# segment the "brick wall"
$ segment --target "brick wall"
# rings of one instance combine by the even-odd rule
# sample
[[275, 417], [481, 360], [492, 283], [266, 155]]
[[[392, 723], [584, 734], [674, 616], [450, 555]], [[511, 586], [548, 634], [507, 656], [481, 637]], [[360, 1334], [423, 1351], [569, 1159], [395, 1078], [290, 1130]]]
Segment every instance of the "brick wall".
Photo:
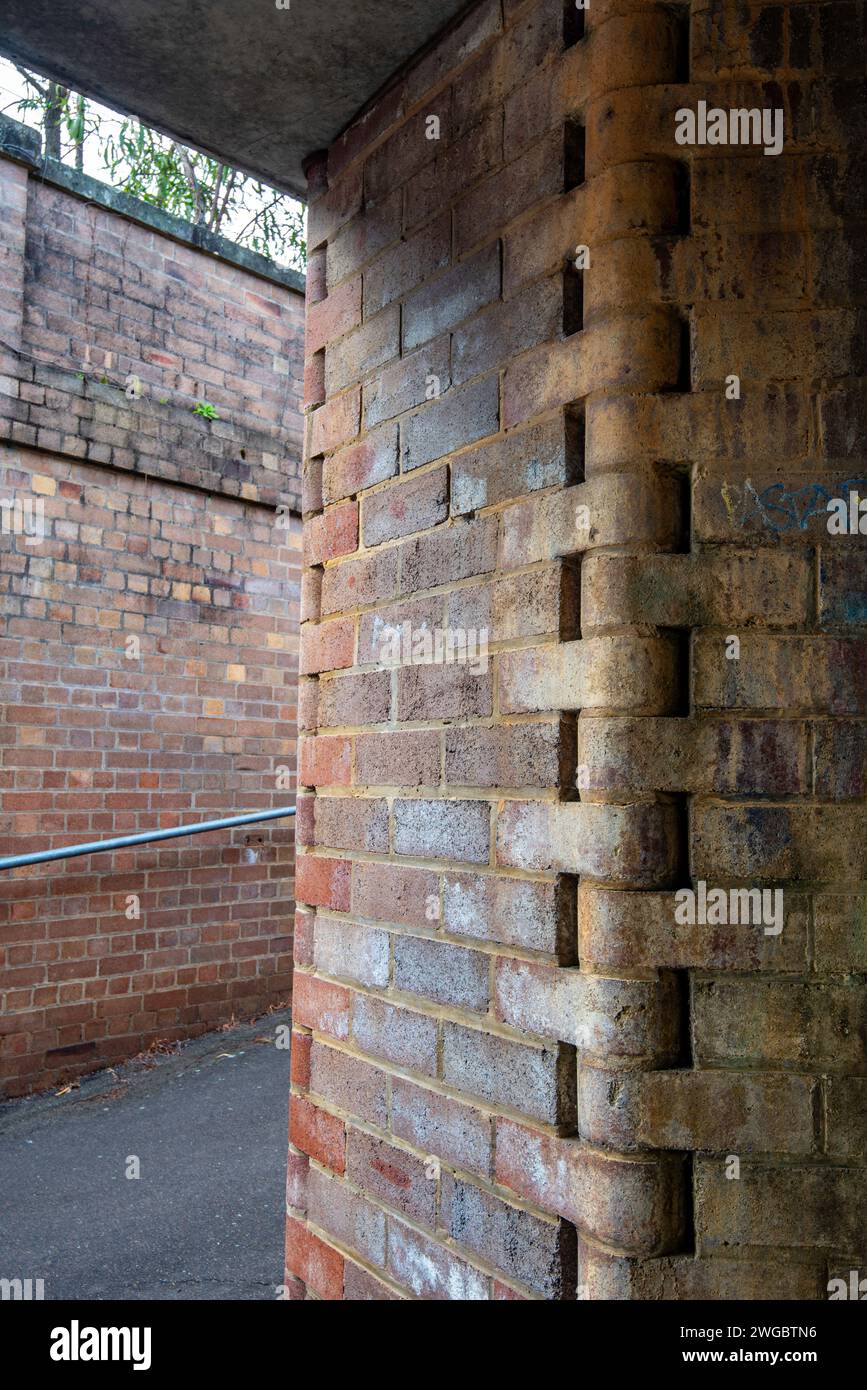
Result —
[[[299, 289], [209, 254], [91, 199], [114, 196], [86, 179], [79, 193], [40, 178], [26, 161], [0, 158], [0, 353], [0, 501], [29, 508], [30, 525], [13, 525], [6, 509], [0, 543], [0, 854], [17, 854], [291, 804], [294, 796], [300, 559], [299, 490], [303, 307]], [[0, 1082], [8, 1095], [47, 1085], [129, 1056], [159, 1039], [177, 1039], [287, 1000], [291, 989], [294, 833], [289, 820], [0, 873]], [[219, 418], [211, 422], [192, 413], [197, 399], [213, 403]]]
[[[864, 1221], [865, 552], [863, 538], [828, 534], [825, 503], [865, 474], [863, 106], [863, 4], [593, 1], [583, 17], [559, 0], [484, 0], [404, 73], [311, 169], [300, 776], [294, 1018], [286, 1273], [290, 1296], [333, 1299], [824, 1298], [829, 1276], [865, 1264]], [[784, 150], [677, 143], [677, 111], [699, 105], [783, 109]], [[700, 886], [784, 891], [783, 927], [679, 921], [676, 892]], [[398, 665], [386, 642], [395, 626], [407, 634], [487, 632], [490, 661]]]

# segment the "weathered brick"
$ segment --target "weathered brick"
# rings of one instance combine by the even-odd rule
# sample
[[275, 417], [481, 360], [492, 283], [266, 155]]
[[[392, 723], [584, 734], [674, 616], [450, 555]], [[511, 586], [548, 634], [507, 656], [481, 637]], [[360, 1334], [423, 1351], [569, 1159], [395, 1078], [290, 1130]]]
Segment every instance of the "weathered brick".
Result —
[[[399, 237], [401, 226], [401, 195], [399, 190], [395, 190], [380, 201], [368, 205], [361, 214], [344, 223], [330, 240], [327, 249], [327, 269], [328, 287], [331, 289], [359, 269]], [[309, 271], [308, 267], [308, 298], [309, 294]]]
[[405, 542], [401, 550], [401, 591], [406, 595], [452, 581], [491, 572], [496, 566], [497, 527], [496, 518], [487, 517], [465, 522], [459, 522], [434, 534]]
[[403, 307], [403, 350], [410, 351], [463, 321], [498, 297], [500, 288], [500, 263], [499, 246], [492, 245], [433, 279], [409, 296]]
[[330, 239], [339, 228], [359, 211], [362, 203], [363, 191], [360, 171], [352, 171], [330, 181], [328, 189], [311, 202], [308, 216], [307, 237], [309, 246], [314, 249]]
[[331, 455], [324, 461], [323, 484], [325, 502], [338, 501], [392, 477], [398, 471], [399, 441], [397, 426], [385, 426], [382, 430], [374, 431], [358, 443]]
[[328, 401], [313, 412], [311, 429], [310, 448], [312, 454], [325, 454], [352, 440], [358, 433], [360, 418], [361, 394], [359, 387], [349, 389]]
[[393, 785], [404, 786], [437, 785], [440, 779], [440, 751], [438, 734], [413, 731], [360, 735], [356, 740], [356, 781], [360, 784], [375, 786]]
[[499, 395], [499, 379], [495, 376], [489, 376], [473, 384], [446, 392], [444, 396], [430, 403], [401, 423], [401, 466], [403, 471], [410, 471], [498, 431], [500, 418]]
[[430, 1228], [434, 1228], [437, 1198], [436, 1183], [427, 1176], [424, 1161], [391, 1144], [355, 1129], [351, 1129], [348, 1136], [347, 1177], [360, 1188], [391, 1207]]
[[447, 1172], [443, 1176], [441, 1219], [450, 1237], [508, 1276], [517, 1280], [547, 1299], [567, 1299], [573, 1295], [576, 1255], [574, 1230], [562, 1223], [542, 1220], [531, 1213], [506, 1203], [470, 1183]]
[[452, 514], [461, 515], [498, 502], [555, 485], [561, 486], [578, 480], [582, 442], [576, 438], [577, 428], [572, 426], [566, 413], [561, 411], [541, 422], [508, 433], [502, 438], [462, 453], [452, 462]]
[[578, 627], [578, 594], [577, 573], [571, 566], [558, 564], [543, 570], [536, 569], [528, 574], [509, 575], [485, 585], [465, 586], [448, 596], [446, 617], [448, 626], [480, 634], [487, 631], [489, 642], [503, 642], [534, 636], [558, 635], [566, 637], [574, 635]]
[[488, 956], [424, 937], [401, 935], [394, 939], [394, 987], [402, 991], [420, 995], [435, 1001], [482, 1012], [487, 1011], [489, 992], [488, 983], [489, 969]]
[[316, 919], [314, 939], [314, 964], [317, 971], [325, 975], [349, 979], [370, 987], [387, 986], [389, 979], [389, 940], [388, 933], [348, 922], [344, 919], [331, 919], [319, 913]]
[[300, 669], [302, 674], [334, 670], [351, 666], [353, 662], [354, 634], [354, 625], [351, 620], [342, 619], [319, 624], [305, 624], [302, 630], [301, 643], [301, 660]]
[[553, 277], [532, 285], [509, 301], [496, 303], [453, 333], [452, 374], [454, 382], [458, 385], [479, 374], [501, 366], [524, 351], [560, 335], [564, 318], [564, 287], [561, 277]]
[[309, 1086], [311, 1094], [320, 1097], [330, 1105], [383, 1128], [386, 1124], [387, 1116], [386, 1080], [384, 1074], [374, 1066], [334, 1047], [314, 1039], [312, 1043]]
[[778, 553], [727, 553], [717, 556], [679, 555], [644, 557], [640, 560], [596, 554], [588, 555], [582, 569], [582, 622], [586, 630], [618, 623], [643, 623], [668, 628], [724, 627], [730, 632], [742, 625], [761, 624], [776, 627], [803, 627], [807, 624], [812, 598], [812, 577], [806, 556]]
[[807, 749], [808, 729], [806, 722], [724, 718], [697, 720], [598, 716], [577, 722], [578, 787], [589, 792], [646, 791], [730, 794], [793, 795], [808, 791]]
[[347, 1037], [349, 1030], [349, 992], [344, 988], [319, 979], [311, 975], [296, 972], [294, 978], [294, 1019], [296, 1023], [340, 1039]]
[[392, 1005], [380, 999], [356, 993], [353, 1006], [352, 1035], [355, 1045], [362, 1051], [425, 1075], [435, 1076], [437, 1069], [437, 1026], [435, 1020], [425, 1015]]
[[323, 615], [348, 610], [389, 599], [395, 596], [398, 584], [398, 556], [395, 550], [391, 550], [344, 559], [341, 563], [327, 566], [323, 574], [321, 600]]
[[356, 866], [352, 882], [352, 913], [361, 917], [411, 926], [421, 926], [427, 922], [426, 909], [430, 897], [438, 897], [438, 876], [431, 871], [406, 867], [398, 864], [372, 863]]
[[754, 980], [697, 981], [694, 1002], [695, 1053], [698, 1065], [762, 1065], [771, 1069], [778, 1064], [797, 1064], [807, 1055], [817, 1069], [854, 1070], [864, 1065], [865, 1040], [851, 1030], [851, 1019], [859, 1004], [857, 988], [844, 984], [772, 979]]
[[372, 381], [365, 383], [364, 396], [364, 422], [367, 430], [425, 403], [448, 391], [451, 381], [449, 358], [450, 336], [446, 334], [382, 369]]
[[573, 743], [565, 722], [505, 724], [492, 728], [448, 728], [445, 737], [445, 782], [471, 786], [491, 787], [558, 786], [561, 781], [561, 773], [570, 759]]
[[569, 896], [558, 883], [541, 881], [535, 882], [496, 875], [479, 875], [449, 871], [443, 879], [443, 926], [451, 934], [502, 943], [568, 957], [573, 911]]
[[457, 254], [461, 255], [482, 240], [502, 228], [543, 199], [562, 190], [563, 174], [563, 141], [559, 131], [538, 143], [499, 172], [486, 178], [462, 199], [456, 215], [455, 238]]
[[503, 865], [537, 871], [555, 870], [628, 885], [650, 887], [672, 881], [679, 863], [678, 825], [675, 807], [662, 803], [619, 806], [582, 802], [565, 803], [522, 801], [502, 802], [497, 819], [497, 863]]
[[351, 1248], [372, 1263], [382, 1266], [385, 1262], [385, 1217], [381, 1210], [369, 1202], [348, 1184], [314, 1170], [310, 1174], [308, 1186], [308, 1218], [316, 1226], [342, 1244]]
[[436, 116], [440, 126], [440, 138], [445, 144], [448, 140], [451, 103], [451, 93], [447, 91], [431, 101], [425, 110], [419, 112], [398, 128], [367, 160], [364, 171], [365, 193], [374, 204], [396, 186], [404, 182], [419, 168], [433, 159], [439, 149], [439, 141], [430, 138], [427, 133], [428, 116]]
[[300, 757], [299, 782], [305, 786], [327, 785], [334, 786], [351, 784], [352, 745], [349, 739], [336, 737], [302, 738], [299, 743]]
[[304, 1284], [320, 1297], [327, 1300], [336, 1300], [342, 1298], [343, 1282], [343, 1259], [339, 1252], [316, 1236], [308, 1227], [296, 1218], [287, 1215], [286, 1228], [285, 1261], [287, 1272], [302, 1280]]
[[598, 1241], [638, 1254], [653, 1255], [676, 1249], [681, 1237], [684, 1217], [683, 1172], [674, 1156], [627, 1157], [590, 1150], [578, 1141], [535, 1132], [506, 1119], [498, 1119], [496, 1130], [496, 1180], [546, 1210], [558, 1213]]
[[766, 804], [730, 806], [698, 803], [693, 828], [693, 866], [697, 877], [707, 879], [715, 872], [729, 878], [775, 882], [796, 880], [829, 879], [852, 883], [864, 880], [867, 843], [864, 826], [856, 821], [845, 806], [770, 805]]
[[579, 1132], [589, 1143], [622, 1151], [644, 1148], [702, 1150], [723, 1153], [773, 1153], [810, 1154], [814, 1149], [815, 1079], [785, 1074], [742, 1075], [723, 1071], [673, 1071], [616, 1073], [582, 1064], [579, 1070], [578, 1098]]
[[461, 1092], [480, 1097], [494, 1104], [523, 1114], [548, 1124], [569, 1127], [575, 1119], [574, 1050], [562, 1045], [545, 1048], [534, 1047], [447, 1021], [443, 1026], [443, 1080]]
[[386, 721], [389, 717], [391, 695], [389, 672], [384, 671], [360, 673], [319, 682], [318, 722], [321, 728], [349, 726], [364, 723], [376, 724]]
[[[420, 664], [400, 668], [397, 680], [397, 715], [401, 720], [463, 718], [475, 716], [484, 717], [491, 715], [493, 704], [493, 675], [488, 669], [477, 673], [473, 665], [459, 664]], [[483, 665], [489, 664], [485, 658]]]
[[738, 1182], [726, 1179], [724, 1161], [700, 1160], [696, 1170], [696, 1223], [703, 1251], [711, 1251], [724, 1247], [754, 1246], [820, 1249], [859, 1249], [863, 1234], [861, 1219], [862, 1173], [856, 1168], [803, 1164], [774, 1167], [756, 1163], [742, 1163]]
[[358, 799], [349, 796], [331, 797], [320, 795], [315, 798], [315, 843], [333, 849], [349, 849], [373, 852], [387, 850], [389, 839], [389, 808], [385, 799], [366, 798]]
[[674, 713], [681, 699], [677, 649], [670, 638], [625, 636], [588, 638], [583, 641], [524, 649], [499, 656], [501, 710], [511, 713], [539, 710], [611, 708], [654, 714]]
[[361, 276], [347, 280], [325, 298], [308, 308], [305, 330], [305, 349], [308, 354], [318, 352], [333, 340], [341, 337], [361, 322]]
[[364, 276], [364, 320], [369, 319], [386, 305], [401, 298], [428, 276], [448, 264], [450, 256], [450, 226], [448, 217], [440, 217], [406, 240], [400, 242], [377, 258]]
[[359, 378], [365, 376], [398, 356], [400, 349], [400, 312], [398, 306], [391, 305], [363, 325], [348, 333], [338, 342], [329, 343], [325, 356], [325, 388], [328, 395], [337, 393]]
[[436, 859], [454, 859], [456, 847], [463, 862], [488, 863], [490, 855], [490, 805], [487, 801], [465, 800], [398, 800], [394, 801], [394, 849], [397, 854]]
[[477, 179], [495, 168], [502, 162], [502, 126], [496, 118], [490, 118], [472, 130], [462, 139], [452, 141], [433, 161], [422, 168], [407, 182], [404, 192], [404, 221], [407, 229], [413, 229], [450, 203]]
[[304, 540], [304, 563], [311, 566], [321, 565], [327, 561], [354, 551], [358, 543], [358, 507], [356, 503], [348, 503], [330, 510], [310, 519], [305, 529]]
[[298, 900], [316, 906], [330, 907], [336, 910], [348, 910], [350, 882], [350, 861], [306, 854], [298, 858], [296, 869], [296, 889]]
[[449, 485], [447, 468], [436, 468], [408, 481], [371, 494], [364, 502], [362, 525], [365, 546], [371, 546], [432, 527], [447, 518], [449, 510]]
[[827, 1090], [828, 1152], [836, 1157], [848, 1158], [863, 1158], [867, 1149], [867, 1078], [854, 1076], [828, 1078]]
[[489, 1278], [443, 1247], [402, 1222], [390, 1218], [388, 1225], [388, 1267], [397, 1279], [412, 1291], [416, 1298], [425, 1299], [471, 1301], [484, 1301], [490, 1297]]
[[424, 1153], [433, 1153], [462, 1169], [489, 1176], [492, 1156], [492, 1123], [490, 1118], [474, 1107], [460, 1102], [395, 1075], [392, 1081], [391, 1122], [394, 1134]]
[[712, 926], [677, 922], [674, 892], [661, 893], [617, 891], [586, 884], [580, 890], [578, 908], [579, 956], [586, 969], [597, 967], [601, 973], [616, 973], [619, 969], [658, 967], [677, 969], [700, 968], [716, 972], [768, 970], [795, 973], [806, 969], [809, 904], [803, 894], [785, 894], [783, 932], [777, 936], [766, 935], [763, 926], [746, 923]]

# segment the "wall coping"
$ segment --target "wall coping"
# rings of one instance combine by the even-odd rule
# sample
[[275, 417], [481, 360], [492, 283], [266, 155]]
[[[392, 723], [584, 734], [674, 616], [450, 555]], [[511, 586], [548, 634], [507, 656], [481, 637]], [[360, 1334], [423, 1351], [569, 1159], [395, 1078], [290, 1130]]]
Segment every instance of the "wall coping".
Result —
[[234, 265], [250, 273], [301, 294], [305, 294], [306, 276], [291, 268], [278, 266], [266, 257], [205, 228], [191, 223], [74, 169], [60, 161], [43, 155], [41, 134], [24, 124], [0, 115], [0, 156], [25, 164], [43, 181], [64, 189], [69, 193], [202, 252]]

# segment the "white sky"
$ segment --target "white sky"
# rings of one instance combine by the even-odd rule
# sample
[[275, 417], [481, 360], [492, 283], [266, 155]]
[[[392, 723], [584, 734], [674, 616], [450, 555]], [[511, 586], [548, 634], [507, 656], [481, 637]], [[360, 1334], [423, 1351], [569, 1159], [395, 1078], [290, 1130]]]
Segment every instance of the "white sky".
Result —
[[[39, 111], [18, 110], [16, 104], [23, 96], [32, 95], [20, 73], [12, 62], [0, 56], [0, 113], [34, 128], [40, 129]], [[85, 173], [107, 184], [111, 183], [111, 176], [102, 159], [99, 142], [92, 137], [85, 141], [83, 166]], [[222, 233], [230, 239], [237, 236], [249, 221], [256, 204], [252, 191], [249, 197], [250, 210], [237, 212], [223, 223]], [[104, 131], [115, 133], [125, 118], [114, 111], [88, 98], [88, 110], [102, 117]], [[303, 211], [303, 206], [286, 195], [285, 204], [294, 212]], [[62, 147], [65, 158], [68, 142], [65, 129], [62, 133]], [[279, 259], [283, 264], [294, 264], [287, 255]], [[37, 80], [44, 81], [38, 73]]]

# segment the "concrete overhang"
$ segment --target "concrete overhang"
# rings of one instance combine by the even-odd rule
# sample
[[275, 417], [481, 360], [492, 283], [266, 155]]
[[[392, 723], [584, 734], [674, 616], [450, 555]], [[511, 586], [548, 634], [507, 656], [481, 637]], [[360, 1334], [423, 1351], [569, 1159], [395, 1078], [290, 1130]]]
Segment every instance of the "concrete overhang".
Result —
[[23, 65], [118, 109], [298, 196], [307, 196], [301, 161], [310, 153], [327, 146], [398, 69], [467, 6], [466, 0], [290, 0], [289, 8], [278, 8], [275, 0], [0, 0], [0, 51]]

